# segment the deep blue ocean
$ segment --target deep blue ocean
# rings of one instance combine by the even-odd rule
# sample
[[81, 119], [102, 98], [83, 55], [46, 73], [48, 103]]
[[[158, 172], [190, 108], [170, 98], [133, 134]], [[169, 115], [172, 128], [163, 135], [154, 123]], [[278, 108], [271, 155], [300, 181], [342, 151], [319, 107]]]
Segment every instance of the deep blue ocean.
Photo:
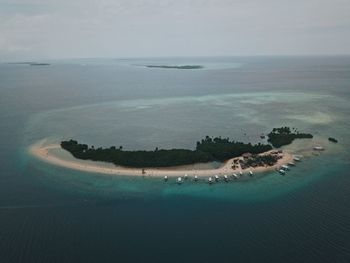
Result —
[[[0, 63], [0, 263], [15, 262], [291, 262], [350, 262], [350, 117], [350, 57], [315, 57], [231, 57], [197, 58], [99, 59], [80, 59], [49, 61], [50, 66], [32, 66], [24, 64]], [[290, 126], [314, 134], [314, 139], [296, 141], [285, 149], [304, 155], [303, 160], [285, 176], [272, 172], [256, 176], [252, 179], [211, 185], [187, 181], [179, 187], [173, 179], [168, 182], [155, 178], [118, 177], [76, 171], [44, 163], [28, 153], [28, 146], [43, 139], [53, 143], [70, 137], [95, 146], [122, 145], [125, 149], [194, 148], [197, 141], [207, 135], [228, 137], [247, 142], [260, 142], [259, 135], [279, 126]], [[144, 65], [203, 65], [203, 69], [172, 69], [148, 68]], [[309, 149], [315, 145], [324, 145], [325, 151], [319, 154], [310, 154]], [[330, 136], [339, 140], [338, 145], [327, 141]]]

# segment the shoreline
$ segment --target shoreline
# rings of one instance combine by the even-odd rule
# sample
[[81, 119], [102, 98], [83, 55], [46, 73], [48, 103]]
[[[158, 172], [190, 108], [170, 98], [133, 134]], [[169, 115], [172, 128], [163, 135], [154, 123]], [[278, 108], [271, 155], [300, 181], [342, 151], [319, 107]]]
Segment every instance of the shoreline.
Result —
[[[154, 167], [148, 168], [144, 168], [145, 174], [142, 173], [143, 168], [132, 168], [119, 166], [111, 167], [104, 167], [97, 164], [90, 164], [91, 161], [77, 159], [73, 160], [66, 160], [57, 156], [51, 152], [54, 150], [61, 149], [63, 150], [59, 144], [55, 144], [43, 145], [44, 141], [29, 146], [29, 152], [36, 158], [51, 164], [75, 170], [96, 173], [119, 176], [154, 177], [162, 177], [166, 176], [171, 177], [180, 177], [185, 175], [192, 176], [205, 177], [219, 175], [231, 175], [234, 173], [240, 174], [238, 173], [248, 174], [250, 170], [254, 173], [261, 173], [275, 170], [281, 166], [287, 164], [293, 160], [293, 155], [285, 151], [281, 153], [282, 158], [278, 160], [276, 164], [272, 166], [249, 167], [241, 170], [240, 164], [236, 169], [231, 168], [233, 161], [242, 157], [231, 158], [224, 163], [219, 168], [207, 169], [193, 169], [193, 164], [186, 170], [186, 166], [176, 167], [166, 167], [158, 168]], [[264, 155], [276, 150], [272, 150], [259, 155]], [[85, 161], [88, 163], [82, 163]]]

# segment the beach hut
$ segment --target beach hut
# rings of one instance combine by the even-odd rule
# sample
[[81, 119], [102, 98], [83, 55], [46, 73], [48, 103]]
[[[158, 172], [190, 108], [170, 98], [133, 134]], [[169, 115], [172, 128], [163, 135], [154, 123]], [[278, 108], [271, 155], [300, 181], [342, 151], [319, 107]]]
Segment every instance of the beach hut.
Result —
[[245, 159], [252, 157], [252, 154], [250, 153], [245, 153], [241, 155], [243, 156], [242, 157]]

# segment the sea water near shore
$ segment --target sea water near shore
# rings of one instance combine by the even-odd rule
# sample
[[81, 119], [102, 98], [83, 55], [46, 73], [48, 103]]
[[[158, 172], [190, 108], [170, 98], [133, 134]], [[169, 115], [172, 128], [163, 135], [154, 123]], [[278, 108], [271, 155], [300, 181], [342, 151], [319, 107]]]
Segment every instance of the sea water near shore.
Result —
[[[350, 215], [349, 202], [350, 184], [349, 123], [350, 57], [302, 57], [298, 58], [210, 58], [103, 60], [52, 61], [49, 67], [27, 67], [23, 65], [0, 65], [1, 85], [1, 144], [1, 207], [0, 254], [4, 262], [59, 262], [66, 260], [92, 262], [117, 257], [123, 261], [146, 259], [157, 261], [191, 261], [195, 260], [224, 262], [258, 260], [264, 262], [316, 262], [345, 262], [349, 259], [350, 235]], [[75, 171], [47, 164], [28, 155], [28, 146], [42, 139], [53, 142], [71, 138], [97, 146], [123, 145], [124, 149], [185, 148], [194, 148], [197, 141], [207, 135], [228, 137], [243, 141], [260, 142], [260, 134], [282, 125], [292, 126], [315, 135], [314, 140], [300, 140], [285, 148], [305, 156], [304, 160], [283, 177], [273, 171], [242, 182], [216, 184], [211, 186], [204, 183], [186, 182], [179, 187], [174, 181], [164, 182], [158, 178], [113, 177]], [[170, 65], [203, 65], [204, 69], [190, 70], [147, 68], [140, 66], [145, 64]], [[310, 147], [316, 144], [324, 146], [327, 150], [317, 155], [309, 154]], [[185, 249], [176, 258], [168, 258], [179, 245]], [[338, 138], [339, 144], [328, 143], [328, 136]], [[17, 247], [16, 252], [10, 247]]]

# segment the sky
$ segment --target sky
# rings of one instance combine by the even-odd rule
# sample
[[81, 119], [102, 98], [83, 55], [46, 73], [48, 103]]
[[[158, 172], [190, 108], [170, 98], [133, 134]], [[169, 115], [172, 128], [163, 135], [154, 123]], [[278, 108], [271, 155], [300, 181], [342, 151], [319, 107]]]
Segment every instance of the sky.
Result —
[[327, 55], [350, 54], [350, 0], [0, 0], [0, 60], [55, 59], [105, 57], [153, 57], [194, 56], [241, 56], [264, 55]]

